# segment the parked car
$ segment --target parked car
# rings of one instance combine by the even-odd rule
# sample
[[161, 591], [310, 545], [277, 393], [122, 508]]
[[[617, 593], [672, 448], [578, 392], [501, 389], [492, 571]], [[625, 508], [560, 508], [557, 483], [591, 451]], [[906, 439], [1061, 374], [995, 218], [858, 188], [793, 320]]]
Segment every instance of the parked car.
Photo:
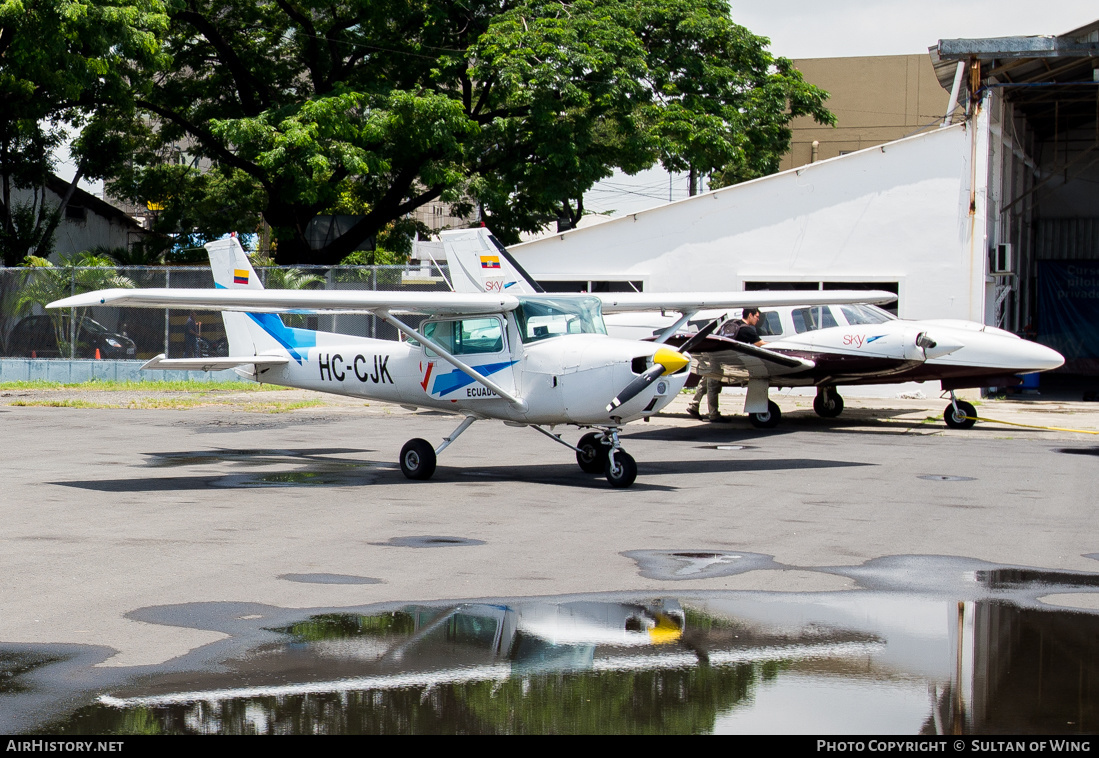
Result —
[[[58, 345], [56, 326], [54, 319], [60, 319], [61, 332], [67, 338], [70, 333], [70, 315], [55, 316], [31, 316], [24, 318], [15, 325], [9, 338], [9, 355], [16, 357], [56, 358], [69, 356], [63, 355]], [[91, 318], [84, 317], [77, 320], [76, 350], [74, 358], [95, 358], [97, 349], [102, 359], [131, 359], [136, 357], [135, 343], [127, 337], [113, 332]]]

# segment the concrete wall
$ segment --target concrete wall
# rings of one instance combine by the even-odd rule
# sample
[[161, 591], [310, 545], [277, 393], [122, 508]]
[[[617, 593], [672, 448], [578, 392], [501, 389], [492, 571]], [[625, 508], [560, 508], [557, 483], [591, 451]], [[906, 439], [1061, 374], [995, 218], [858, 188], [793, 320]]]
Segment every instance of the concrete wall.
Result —
[[791, 150], [784, 157], [780, 167], [784, 170], [810, 163], [812, 159], [812, 142], [818, 141], [816, 160], [822, 160], [904, 138], [924, 129], [932, 128], [943, 120], [950, 94], [939, 85], [929, 55], [909, 55], [806, 59], [795, 60], [795, 65], [806, 81], [827, 91], [830, 95], [825, 105], [838, 119], [835, 127], [819, 125], [809, 117], [796, 118], [791, 124], [792, 135]]
[[191, 371], [170, 371], [142, 372], [140, 368], [144, 361], [71, 360], [52, 360], [5, 358], [0, 360], [0, 382], [43, 381], [66, 383], [81, 383], [94, 380], [105, 381], [178, 381], [186, 380], [212, 382], [243, 381], [241, 377], [231, 370], [213, 372]]
[[986, 265], [983, 178], [975, 194], [970, 193], [974, 168], [984, 178], [984, 165], [971, 166], [972, 145], [965, 124], [959, 124], [626, 216], [591, 228], [575, 230], [510, 248], [522, 265], [538, 280], [642, 280], [646, 291], [693, 291], [740, 290], [749, 281], [898, 282], [900, 298], [899, 315], [908, 318], [961, 318], [983, 321]]

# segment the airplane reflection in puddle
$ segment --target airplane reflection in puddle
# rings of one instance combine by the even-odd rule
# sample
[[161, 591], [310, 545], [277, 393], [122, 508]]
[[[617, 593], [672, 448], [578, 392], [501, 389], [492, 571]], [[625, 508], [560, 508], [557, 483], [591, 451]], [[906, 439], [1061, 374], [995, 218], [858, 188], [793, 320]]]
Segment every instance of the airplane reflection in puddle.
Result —
[[913, 593], [856, 591], [800, 595], [773, 593], [720, 593], [660, 600], [516, 601], [439, 606], [417, 605], [374, 615], [324, 614], [273, 630], [291, 637], [289, 642], [263, 645], [219, 669], [169, 680], [146, 679], [140, 687], [118, 692], [47, 728], [54, 733], [114, 733], [138, 731], [189, 733], [682, 733], [718, 732], [895, 733], [1093, 732], [1099, 725], [1095, 686], [1099, 616], [1001, 600], [957, 601]]

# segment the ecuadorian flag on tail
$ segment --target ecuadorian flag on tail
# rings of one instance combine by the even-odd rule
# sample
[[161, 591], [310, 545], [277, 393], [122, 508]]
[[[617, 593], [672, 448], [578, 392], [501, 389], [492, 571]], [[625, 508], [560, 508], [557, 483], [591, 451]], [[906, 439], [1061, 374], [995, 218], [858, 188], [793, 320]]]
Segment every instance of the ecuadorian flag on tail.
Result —
[[242, 284], [247, 285], [249, 282], [249, 274], [248, 270], [234, 269], [234, 284]]
[[481, 269], [499, 269], [501, 268], [499, 256], [480, 256]]

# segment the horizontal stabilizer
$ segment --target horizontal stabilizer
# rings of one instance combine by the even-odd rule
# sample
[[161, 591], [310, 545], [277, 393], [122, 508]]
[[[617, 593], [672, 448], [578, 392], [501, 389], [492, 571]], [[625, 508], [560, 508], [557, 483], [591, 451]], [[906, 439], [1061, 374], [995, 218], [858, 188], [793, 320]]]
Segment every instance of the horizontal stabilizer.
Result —
[[211, 371], [231, 369], [243, 366], [253, 365], [258, 367], [264, 366], [286, 365], [290, 359], [286, 356], [246, 356], [206, 357], [175, 359], [168, 359], [164, 354], [160, 354], [143, 365], [141, 370], [188, 370]]

